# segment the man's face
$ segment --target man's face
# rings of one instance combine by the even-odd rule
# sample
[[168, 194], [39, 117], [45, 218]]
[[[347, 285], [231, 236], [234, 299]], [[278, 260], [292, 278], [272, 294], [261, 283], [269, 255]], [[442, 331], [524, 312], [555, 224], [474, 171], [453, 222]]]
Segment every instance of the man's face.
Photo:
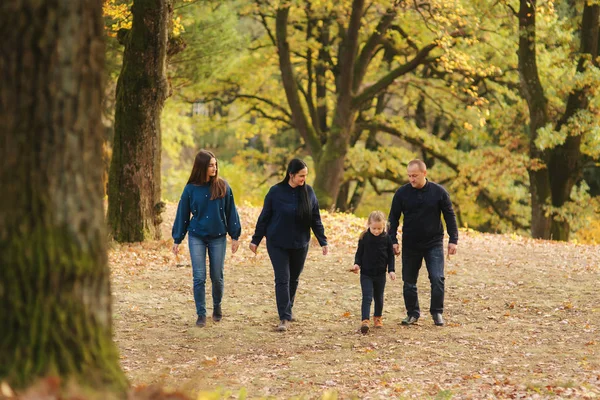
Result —
[[420, 189], [425, 185], [426, 181], [426, 177], [427, 171], [421, 171], [418, 164], [413, 164], [408, 167], [407, 172], [410, 184], [413, 188]]

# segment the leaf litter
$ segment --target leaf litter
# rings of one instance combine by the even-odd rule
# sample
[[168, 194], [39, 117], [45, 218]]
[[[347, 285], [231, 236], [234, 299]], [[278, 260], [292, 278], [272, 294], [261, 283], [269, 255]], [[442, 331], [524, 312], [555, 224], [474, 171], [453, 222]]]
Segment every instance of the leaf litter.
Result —
[[263, 241], [256, 256], [247, 249], [260, 208], [243, 206], [239, 210], [244, 228], [238, 253], [226, 256], [223, 320], [215, 324], [210, 318], [211, 308], [210, 281], [206, 281], [208, 326], [196, 329], [190, 262], [186, 241], [177, 259], [171, 252], [170, 230], [176, 205], [168, 205], [162, 229], [164, 240], [132, 244], [113, 244], [109, 256], [112, 280], [115, 341], [119, 346], [123, 368], [134, 385], [157, 384], [192, 395], [221, 388], [231, 397], [316, 398], [336, 391], [338, 398], [480, 398], [600, 398], [600, 295], [597, 288], [600, 276], [600, 246], [550, 242], [511, 235], [482, 234], [469, 230], [461, 230], [458, 254], [446, 262], [445, 328], [435, 327], [428, 314], [429, 284], [424, 266], [418, 284], [423, 315], [415, 326], [404, 327], [399, 324], [404, 315], [401, 279], [386, 284], [383, 329], [371, 329], [367, 335], [359, 335], [361, 293], [358, 276], [350, 272], [359, 234], [364, 228], [364, 220], [348, 214], [323, 212], [322, 218], [330, 244], [330, 254], [323, 256], [313, 238], [298, 290], [292, 326], [285, 334], [275, 330], [277, 323], [272, 269]]

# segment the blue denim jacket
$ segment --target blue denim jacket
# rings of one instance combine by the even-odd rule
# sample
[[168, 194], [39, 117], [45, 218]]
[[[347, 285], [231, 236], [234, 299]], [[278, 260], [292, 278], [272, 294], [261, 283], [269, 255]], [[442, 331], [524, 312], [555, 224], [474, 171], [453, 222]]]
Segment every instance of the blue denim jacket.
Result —
[[211, 194], [209, 185], [199, 185], [187, 184], [184, 189], [178, 207], [172, 231], [172, 236], [176, 244], [181, 243], [187, 232], [196, 236], [203, 238], [213, 238], [222, 236], [228, 233], [233, 240], [238, 240], [241, 233], [241, 225], [238, 213], [236, 208], [232, 191], [229, 185], [226, 183], [226, 193], [224, 197], [219, 199], [210, 200]]

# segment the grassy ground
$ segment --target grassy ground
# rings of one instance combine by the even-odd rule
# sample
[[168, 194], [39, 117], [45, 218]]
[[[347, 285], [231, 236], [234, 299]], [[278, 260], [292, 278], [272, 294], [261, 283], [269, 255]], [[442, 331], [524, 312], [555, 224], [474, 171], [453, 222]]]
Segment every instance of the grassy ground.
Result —
[[[246, 393], [249, 398], [317, 398], [334, 390], [340, 398], [457, 398], [600, 398], [600, 295], [597, 288], [600, 276], [600, 246], [575, 245], [461, 231], [458, 254], [446, 263], [446, 327], [435, 327], [428, 315], [429, 285], [424, 267], [418, 287], [424, 313], [417, 326], [405, 327], [398, 325], [404, 316], [401, 279], [387, 284], [383, 328], [363, 336], [357, 332], [360, 320], [360, 288], [358, 276], [345, 271], [352, 266], [356, 242], [364, 221], [345, 215], [323, 215], [331, 246], [330, 254], [323, 257], [317, 244], [313, 243], [302, 275], [295, 308], [296, 323], [285, 333], [275, 332], [277, 323], [272, 270], [263, 242], [256, 257], [247, 248], [259, 209], [241, 208], [244, 231], [239, 252], [226, 258], [226, 291], [223, 305], [224, 319], [218, 324], [209, 319], [206, 329], [196, 328], [187, 245], [178, 260], [170, 254], [171, 240], [129, 245], [115, 245], [110, 253], [114, 296], [114, 326], [123, 366], [134, 385], [157, 383], [195, 395], [200, 391], [223, 388], [223, 396], [235, 398]], [[169, 239], [174, 210], [168, 207], [164, 236]]]

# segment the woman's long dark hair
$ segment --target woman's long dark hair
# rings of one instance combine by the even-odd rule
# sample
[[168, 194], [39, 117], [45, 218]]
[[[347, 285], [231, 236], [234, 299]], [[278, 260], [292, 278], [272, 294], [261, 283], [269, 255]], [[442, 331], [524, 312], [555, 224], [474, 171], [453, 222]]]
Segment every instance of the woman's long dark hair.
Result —
[[[308, 193], [306, 181], [299, 191], [300, 191], [299, 201], [297, 211], [297, 218], [303, 225], [310, 226], [312, 219], [312, 205]], [[308, 167], [305, 162], [297, 158], [290, 161], [287, 167], [286, 173], [283, 179], [278, 185], [288, 184], [291, 175], [296, 174], [301, 170]]]
[[[217, 160], [215, 156], [212, 152], [205, 150], [200, 150], [195, 157], [193, 168], [187, 183], [197, 185], [206, 185], [207, 183], [208, 173], [207, 173], [211, 158]], [[211, 195], [211, 200], [224, 197], [226, 193], [226, 186], [225, 181], [218, 176], [218, 161], [217, 164], [217, 168], [215, 177], [210, 177], [210, 182], [209, 180]]]

